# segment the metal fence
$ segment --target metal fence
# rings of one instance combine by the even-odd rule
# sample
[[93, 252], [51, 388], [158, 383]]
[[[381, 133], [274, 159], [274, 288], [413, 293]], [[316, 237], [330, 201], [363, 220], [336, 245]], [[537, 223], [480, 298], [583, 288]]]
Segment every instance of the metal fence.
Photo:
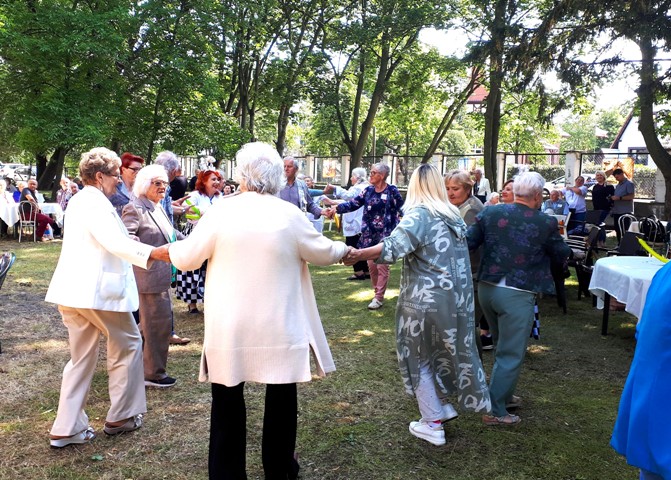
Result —
[[[623, 168], [636, 185], [636, 197], [646, 199], [655, 197], [655, 184], [656, 168], [646, 153], [621, 154], [613, 153], [579, 153], [581, 165], [581, 174], [592, 175], [598, 170], [606, 170], [619, 162], [634, 169], [630, 172]], [[520, 170], [538, 171], [550, 180], [563, 176], [563, 168], [566, 164], [566, 154], [562, 152], [546, 153], [534, 153], [504, 154], [504, 180]], [[300, 171], [313, 177], [316, 183], [325, 184], [346, 185], [349, 180], [350, 162], [348, 154], [341, 156], [311, 156], [295, 157], [298, 162]], [[403, 156], [392, 154], [386, 154], [382, 156], [364, 156], [359, 164], [369, 172], [374, 163], [384, 163], [390, 166], [390, 177], [387, 181], [401, 188], [406, 188], [412, 173], [421, 162], [422, 156]], [[454, 169], [470, 171], [484, 166], [484, 155], [478, 154], [451, 155], [436, 153], [430, 161], [438, 167], [442, 174]], [[231, 178], [235, 169], [235, 161], [222, 161], [220, 167], [226, 178]], [[183, 170], [189, 171], [195, 167], [197, 159], [182, 156]]]

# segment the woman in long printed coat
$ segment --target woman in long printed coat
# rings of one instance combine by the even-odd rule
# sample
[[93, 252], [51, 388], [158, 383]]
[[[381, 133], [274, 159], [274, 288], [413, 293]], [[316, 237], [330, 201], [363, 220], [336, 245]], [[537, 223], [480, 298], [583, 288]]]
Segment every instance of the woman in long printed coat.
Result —
[[407, 393], [415, 395], [422, 418], [409, 424], [410, 433], [435, 445], [445, 445], [445, 433], [441, 423], [456, 418], [457, 414], [452, 405], [445, 402], [446, 397], [456, 394], [459, 407], [469, 411], [485, 413], [492, 409], [484, 371], [476, 349], [475, 338], [473, 288], [465, 225], [456, 208], [449, 203], [442, 178], [434, 165], [422, 164], [412, 175], [404, 208], [404, 217], [391, 235], [375, 246], [351, 252], [345, 259], [346, 265], [362, 259], [377, 259], [377, 263], [392, 263], [399, 259], [403, 259], [400, 293], [396, 311], [397, 354], [401, 373]]

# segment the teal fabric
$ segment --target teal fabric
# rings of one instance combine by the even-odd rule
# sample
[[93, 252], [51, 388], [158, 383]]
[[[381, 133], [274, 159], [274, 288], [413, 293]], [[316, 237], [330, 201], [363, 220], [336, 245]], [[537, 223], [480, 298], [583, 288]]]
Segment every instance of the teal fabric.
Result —
[[481, 282], [478, 287], [478, 294], [480, 305], [489, 324], [495, 347], [495, 360], [490, 377], [489, 387], [492, 406], [492, 414], [496, 416], [503, 416], [508, 413], [505, 406], [515, 392], [527, 346], [530, 330], [534, 320], [534, 313], [535, 295], [531, 293]]
[[671, 306], [671, 261], [655, 274], [647, 295], [645, 305], [641, 320], [637, 324], [637, 344], [630, 370], [621, 396], [618, 414], [611, 440], [611, 444], [616, 451], [626, 457], [628, 463], [648, 472], [660, 475], [665, 479], [671, 479], [671, 423], [665, 408], [671, 398]]
[[472, 277], [465, 234], [466, 226], [460, 218], [452, 220], [430, 213], [425, 207], [417, 207], [406, 213], [399, 224], [383, 242], [383, 248], [378, 263], [392, 263], [399, 259], [403, 259], [400, 293], [396, 311], [397, 352], [400, 370], [407, 393], [413, 394], [419, 382], [419, 363], [425, 359], [430, 363], [437, 393], [442, 396], [457, 394], [458, 405], [463, 409], [482, 413], [490, 411], [490, 400], [484, 371], [476, 349]]

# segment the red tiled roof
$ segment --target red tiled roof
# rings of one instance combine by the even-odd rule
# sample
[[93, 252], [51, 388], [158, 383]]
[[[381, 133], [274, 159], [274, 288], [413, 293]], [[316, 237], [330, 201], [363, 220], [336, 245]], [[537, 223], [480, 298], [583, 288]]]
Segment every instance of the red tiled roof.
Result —
[[488, 92], [482, 85], [478, 85], [475, 90], [470, 96], [467, 101], [467, 104], [483, 104], [488, 94]]

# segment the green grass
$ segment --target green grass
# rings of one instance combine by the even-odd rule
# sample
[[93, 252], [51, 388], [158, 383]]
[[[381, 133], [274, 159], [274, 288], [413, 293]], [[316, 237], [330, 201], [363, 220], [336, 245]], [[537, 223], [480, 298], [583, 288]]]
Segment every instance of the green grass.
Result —
[[[338, 370], [325, 378], [299, 385], [299, 430], [298, 445], [303, 479], [488, 479], [507, 480], [546, 479], [633, 479], [638, 473], [608, 446], [621, 391], [634, 350], [634, 318], [622, 312], [611, 316], [610, 336], [600, 336], [601, 312], [592, 308], [589, 298], [578, 301], [575, 279], [568, 279], [569, 315], [561, 314], [553, 297], [541, 299], [541, 341], [531, 341], [517, 391], [525, 403], [519, 412], [524, 421], [515, 429], [485, 428], [478, 415], [465, 413], [446, 427], [447, 446], [437, 448], [408, 434], [407, 423], [420, 417], [415, 400], [404, 393], [396, 362], [393, 316], [399, 281], [399, 265], [393, 267], [385, 306], [377, 312], [365, 309], [373, 294], [368, 282], [345, 282], [352, 270], [343, 266], [311, 267], [316, 298]], [[0, 479], [206, 479], [210, 399], [209, 385], [197, 382], [203, 328], [201, 316], [187, 315], [184, 303], [175, 302], [177, 332], [194, 340], [187, 347], [171, 347], [168, 370], [180, 383], [167, 391], [148, 390], [148, 411], [145, 428], [135, 433], [115, 438], [100, 436], [89, 445], [54, 451], [48, 447], [48, 432], [56, 413], [62, 368], [69, 359], [66, 330], [55, 307], [42, 301], [60, 250], [59, 244], [34, 244], [3, 241], [0, 248], [17, 252], [17, 261], [0, 292], [0, 338], [3, 350], [0, 360]], [[248, 478], [263, 478], [260, 457], [260, 434], [263, 412], [263, 386], [249, 384], [246, 391], [248, 410]], [[92, 386], [87, 409], [92, 424], [100, 433], [108, 404], [104, 341], [101, 344], [101, 358]], [[491, 370], [492, 352], [484, 352], [485, 370]]]

